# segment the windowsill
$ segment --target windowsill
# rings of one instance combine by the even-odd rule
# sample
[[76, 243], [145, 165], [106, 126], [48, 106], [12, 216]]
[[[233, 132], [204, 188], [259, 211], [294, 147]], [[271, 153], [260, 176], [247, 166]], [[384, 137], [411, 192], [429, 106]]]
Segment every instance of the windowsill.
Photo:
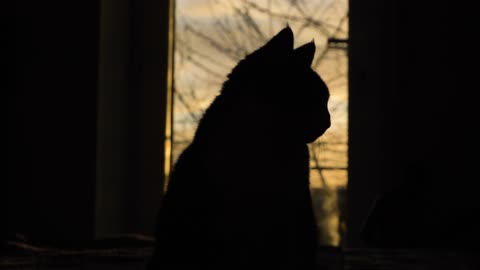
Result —
[[100, 239], [87, 243], [75, 243], [50, 245], [34, 244], [29, 243], [20, 239], [2, 243], [0, 261], [0, 269], [14, 269], [71, 269], [80, 267], [83, 269], [107, 269], [116, 265], [131, 265], [132, 269], [138, 269], [146, 263], [153, 250], [153, 239], [139, 235], [127, 235], [123, 236]]
[[[107, 269], [116, 269], [120, 266], [124, 269], [144, 269], [153, 249], [154, 239], [137, 235], [124, 236], [99, 239], [89, 243], [66, 247], [51, 247], [30, 244], [23, 241], [8, 241], [1, 244], [0, 269], [7, 269]], [[328, 247], [320, 247], [318, 254], [318, 265], [319, 269], [413, 269], [460, 269], [470, 270], [477, 269], [480, 263], [478, 252], [462, 252], [458, 250], [434, 249], [344, 249]]]

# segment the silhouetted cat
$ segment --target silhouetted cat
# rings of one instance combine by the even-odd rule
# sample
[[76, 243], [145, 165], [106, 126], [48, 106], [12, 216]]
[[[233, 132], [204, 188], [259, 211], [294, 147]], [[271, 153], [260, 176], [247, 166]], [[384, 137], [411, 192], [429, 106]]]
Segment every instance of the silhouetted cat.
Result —
[[157, 243], [148, 269], [170, 269], [190, 265], [212, 268], [230, 269], [251, 266], [287, 266], [291, 269], [307, 269], [313, 267], [316, 247], [316, 224], [309, 189], [309, 160], [307, 144], [321, 136], [330, 127], [330, 117], [327, 106], [329, 95], [328, 87], [311, 68], [315, 47], [313, 41], [293, 50], [293, 33], [287, 26], [263, 46], [241, 60], [228, 76], [220, 93], [206, 111], [198, 126], [193, 141], [180, 156], [171, 174], [171, 179], [160, 210], [156, 237]]

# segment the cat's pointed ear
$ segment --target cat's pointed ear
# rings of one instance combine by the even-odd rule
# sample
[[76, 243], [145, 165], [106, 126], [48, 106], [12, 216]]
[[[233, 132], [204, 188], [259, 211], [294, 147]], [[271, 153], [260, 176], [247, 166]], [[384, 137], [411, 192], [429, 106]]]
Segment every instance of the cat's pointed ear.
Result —
[[307, 66], [311, 66], [315, 53], [315, 49], [316, 49], [314, 41], [312, 39], [312, 41], [303, 45], [299, 47], [294, 50], [294, 57], [296, 62], [301, 65]]
[[288, 25], [284, 28], [278, 33], [269, 41], [267, 43], [265, 46], [266, 47], [273, 49], [276, 51], [286, 52], [290, 52], [293, 50], [294, 40], [294, 36], [292, 31], [290, 27]]

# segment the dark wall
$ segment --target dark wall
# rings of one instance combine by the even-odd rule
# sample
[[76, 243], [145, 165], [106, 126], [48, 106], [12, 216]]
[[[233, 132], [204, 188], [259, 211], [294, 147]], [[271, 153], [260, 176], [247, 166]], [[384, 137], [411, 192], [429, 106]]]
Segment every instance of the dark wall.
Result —
[[477, 35], [473, 4], [465, 3], [455, 5], [448, 1], [437, 1], [433, 4], [420, 2], [390, 1], [350, 1], [350, 146], [349, 207], [349, 246], [434, 247], [459, 247], [475, 245], [479, 241], [478, 223], [474, 222], [480, 211], [477, 186], [478, 172], [474, 161], [478, 159], [478, 134], [476, 130], [478, 106], [474, 96], [477, 85], [478, 46], [473, 37]]
[[8, 209], [7, 213], [8, 231], [23, 233], [38, 237], [53, 235], [59, 239], [92, 237], [94, 231], [93, 218], [94, 196], [95, 166], [97, 74], [99, 6], [98, 1], [17, 1], [11, 17], [15, 23], [11, 43], [14, 49], [9, 56], [13, 61], [9, 68], [14, 79], [8, 102]]
[[32, 240], [71, 242], [118, 234], [134, 233], [153, 235], [157, 210], [162, 193], [164, 171], [167, 89], [168, 51], [173, 42], [169, 38], [169, 1], [143, 0], [111, 0], [93, 1], [17, 1], [8, 16], [11, 35], [7, 37], [11, 50], [9, 57], [9, 79], [13, 79], [8, 99], [8, 178], [2, 186], [7, 186], [6, 209], [7, 230], [2, 232], [10, 239], [14, 233], [24, 234]]
[[101, 22], [99, 94], [97, 171], [96, 192], [96, 236], [106, 236], [114, 234], [135, 233], [153, 235], [157, 212], [163, 190], [166, 130], [167, 90], [167, 80], [169, 64], [169, 48], [174, 42], [168, 38], [170, 29], [174, 26], [169, 24], [169, 13], [174, 10], [169, 1], [145, 0], [102, 0]]

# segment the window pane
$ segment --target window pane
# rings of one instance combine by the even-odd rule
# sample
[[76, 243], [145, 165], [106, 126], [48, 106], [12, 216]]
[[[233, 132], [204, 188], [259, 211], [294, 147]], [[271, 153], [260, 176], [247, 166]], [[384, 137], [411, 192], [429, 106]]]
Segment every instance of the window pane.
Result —
[[310, 145], [311, 187], [317, 217], [321, 244], [335, 246], [341, 245], [342, 233], [345, 229], [344, 212], [345, 191], [347, 184], [347, 121], [348, 117], [347, 58], [346, 41], [348, 37], [348, 0], [274, 0], [252, 1], [237, 0], [229, 1], [201, 0], [176, 0], [176, 11], [175, 70], [173, 156], [174, 161], [191, 141], [198, 122], [206, 108], [217, 94], [227, 75], [238, 61], [248, 53], [262, 45], [288, 23], [295, 34], [295, 47], [310, 41], [314, 38], [317, 49], [313, 67], [323, 78], [331, 92], [329, 106], [332, 118], [332, 126], [320, 139]]

